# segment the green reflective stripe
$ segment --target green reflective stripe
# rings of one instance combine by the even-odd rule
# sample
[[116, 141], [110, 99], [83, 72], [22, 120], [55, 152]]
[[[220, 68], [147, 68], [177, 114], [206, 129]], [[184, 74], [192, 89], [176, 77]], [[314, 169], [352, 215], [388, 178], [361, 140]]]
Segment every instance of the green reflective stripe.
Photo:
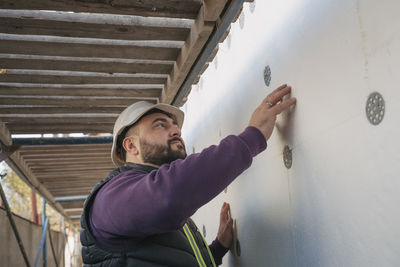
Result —
[[203, 240], [208, 252], [212, 262], [213, 266], [216, 267], [216, 265], [212, 254], [206, 241], [201, 233], [200, 234]]
[[185, 225], [183, 228], [186, 235], [193, 250], [198, 263], [200, 267], [206, 267], [206, 264], [205, 264], [200, 252], [200, 251], [193, 237], [187, 224], [185, 224]]

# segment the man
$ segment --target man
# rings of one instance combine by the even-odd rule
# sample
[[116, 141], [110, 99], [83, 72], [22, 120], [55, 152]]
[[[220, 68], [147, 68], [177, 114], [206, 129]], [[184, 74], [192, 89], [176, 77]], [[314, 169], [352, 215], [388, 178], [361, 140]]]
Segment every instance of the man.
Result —
[[200, 153], [187, 156], [184, 142], [181, 137], [181, 130], [184, 115], [182, 111], [172, 106], [164, 104], [153, 104], [143, 101], [131, 105], [120, 114], [114, 126], [114, 139], [112, 151], [112, 160], [119, 167], [111, 172], [107, 178], [94, 187], [86, 201], [81, 219], [82, 230], [81, 235], [83, 261], [88, 266], [138, 266], [142, 267], [171, 266], [175, 267], [216, 266], [222, 264], [222, 258], [231, 247], [233, 238], [232, 221], [229, 215], [229, 204], [224, 203], [221, 212], [219, 231], [217, 237], [209, 247], [190, 217], [202, 206], [219, 194], [238, 176], [251, 165], [252, 159], [266, 148], [266, 142], [272, 134], [277, 115], [296, 103], [296, 99], [287, 97], [292, 89], [288, 85], [282, 85], [266, 97], [253, 113], [247, 128], [239, 136], [231, 135], [223, 139], [218, 146], [211, 146]]

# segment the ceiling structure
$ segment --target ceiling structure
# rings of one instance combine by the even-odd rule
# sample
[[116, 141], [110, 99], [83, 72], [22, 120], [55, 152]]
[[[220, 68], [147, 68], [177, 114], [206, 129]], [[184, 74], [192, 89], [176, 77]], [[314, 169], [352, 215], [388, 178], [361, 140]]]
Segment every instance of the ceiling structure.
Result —
[[110, 158], [111, 138], [101, 137], [98, 144], [68, 142], [49, 145], [45, 142], [16, 145], [11, 135], [20, 134], [63, 134], [68, 137], [70, 133], [83, 133], [93, 135], [112, 134], [113, 125], [119, 113], [127, 106], [138, 101], [145, 100], [155, 103], [163, 102], [179, 106], [183, 104], [192, 84], [198, 82], [200, 76], [218, 51], [218, 43], [224, 40], [229, 32], [228, 25], [238, 17], [243, 0], [146, 0], [142, 1], [124, 0], [2, 0], [0, 4], [0, 137], [3, 155], [10, 155], [6, 161], [23, 179], [61, 213], [72, 221], [77, 223], [83, 204], [83, 200], [59, 202], [60, 198], [86, 196], [97, 182], [105, 177], [114, 168]]

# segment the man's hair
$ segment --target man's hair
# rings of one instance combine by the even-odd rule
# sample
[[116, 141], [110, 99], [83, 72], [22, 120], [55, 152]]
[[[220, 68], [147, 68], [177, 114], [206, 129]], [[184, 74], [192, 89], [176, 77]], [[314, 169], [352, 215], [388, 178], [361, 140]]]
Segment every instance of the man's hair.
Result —
[[[128, 131], [137, 125], [142, 118], [148, 115], [155, 113], [162, 113], [168, 116], [169, 117], [174, 119], [174, 117], [170, 114], [166, 112], [156, 108], [150, 110], [141, 116], [134, 124], [126, 126], [120, 134], [118, 135], [117, 140], [117, 145], [116, 150], [121, 160], [126, 161], [126, 151], [124, 147], [123, 146], [123, 141], [125, 138]], [[138, 128], [134, 133], [134, 135], [138, 135], [139, 133]]]

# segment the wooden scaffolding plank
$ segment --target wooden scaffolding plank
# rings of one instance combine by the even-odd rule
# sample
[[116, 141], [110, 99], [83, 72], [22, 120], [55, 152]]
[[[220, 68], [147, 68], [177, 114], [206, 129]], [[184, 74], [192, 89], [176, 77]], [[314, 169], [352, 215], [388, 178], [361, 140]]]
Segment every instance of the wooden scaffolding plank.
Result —
[[[109, 156], [108, 155], [108, 154], [111, 150], [111, 146], [106, 148], [102, 148], [102, 147], [96, 150], [94, 149], [89, 149], [84, 147], [80, 148], [73, 148], [75, 149], [68, 148], [68, 146], [73, 147], [73, 145], [67, 145], [66, 144], [65, 149], [46, 149], [44, 148], [48, 146], [43, 146], [43, 150], [31, 150], [21, 149], [17, 151], [23, 156], [25, 160], [28, 160], [28, 157], [32, 157], [30, 156], [37, 157], [44, 157], [46, 154], [47, 156], [50, 160], [53, 155], [64, 155], [67, 161], [68, 156], [71, 157], [71, 156], [83, 154], [90, 157], [90, 155], [93, 157], [97, 157], [105, 155]], [[26, 148], [26, 146], [22, 146], [22, 148]]]
[[99, 124], [95, 125], [93, 124], [87, 125], [89, 124], [80, 125], [58, 124], [40, 124], [32, 125], [10, 124], [6, 124], [12, 134], [33, 134], [38, 133], [42, 134], [49, 133], [112, 133], [114, 124], [107, 125], [103, 124]]
[[112, 148], [112, 144], [80, 144], [78, 145], [49, 145], [27, 146], [21, 146], [19, 150], [20, 153], [31, 153], [56, 152], [64, 152], [68, 151], [79, 152], [103, 152], [108, 150]]
[[45, 185], [48, 184], [54, 184], [52, 185], [59, 184], [66, 184], [68, 187], [68, 183], [73, 184], [92, 184], [98, 181], [99, 179], [100, 178], [94, 179], [95, 178], [88, 179], [81, 177], [80, 181], [79, 179], [46, 179], [40, 182]]
[[186, 77], [207, 40], [209, 37], [214, 27], [214, 22], [204, 21], [204, 10], [205, 9], [201, 8], [199, 15], [194, 24], [191, 30], [190, 36], [189, 36], [181, 50], [173, 69], [168, 79], [164, 90], [162, 94], [161, 102], [170, 104], [173, 100], [180, 86]]
[[15, 40], [8, 40], [4, 39], [0, 41], [0, 53], [15, 54], [43, 55], [50, 56], [88, 57], [93, 57], [133, 59], [164, 60], [176, 60], [179, 52], [179, 48], [169, 47], [162, 47], [140, 46], [128, 45], [79, 43], [73, 43], [49, 41]]
[[118, 114], [124, 110], [127, 106], [121, 105], [122, 106], [108, 107], [110, 106], [98, 107], [57, 107], [48, 107], [22, 106], [8, 107], [0, 106], [0, 114], [71, 114], [75, 113], [79, 114], [84, 113], [93, 113], [98, 114], [102, 113], [111, 114]]
[[71, 190], [61, 189], [57, 190], [53, 189], [54, 190], [49, 190], [54, 197], [62, 197], [78, 195], [87, 195], [89, 194], [92, 187], [88, 187], [78, 190]]
[[99, 148], [88, 148], [85, 146], [79, 147], [75, 147], [75, 145], [68, 145], [62, 146], [66, 148], [52, 149], [46, 149], [47, 145], [43, 145], [41, 150], [39, 146], [34, 150], [28, 150], [27, 147], [32, 148], [29, 146], [21, 146], [21, 149], [17, 151], [26, 159], [32, 156], [43, 157], [47, 156], [50, 157], [53, 155], [58, 155], [67, 157], [70, 156], [83, 154], [89, 157], [98, 157], [104, 155], [109, 152], [110, 152], [111, 148], [111, 143], [109, 147], [104, 147], [100, 146]]
[[108, 117], [2, 117], [0, 113], [0, 119], [2, 122], [16, 124], [52, 124], [50, 123], [59, 124], [96, 124], [100, 123], [109, 124], [115, 123], [117, 116], [112, 117], [106, 116]]
[[228, 0], [203, 0], [204, 14], [204, 18], [202, 18], [206, 21], [216, 21], [220, 16]]
[[60, 70], [73, 71], [94, 72], [117, 73], [142, 73], [165, 74], [169, 74], [172, 69], [172, 63], [166, 63], [162, 64], [162, 62], [156, 63], [148, 63], [144, 62], [134, 63], [117, 62], [118, 59], [111, 61], [102, 60], [90, 61], [90, 58], [66, 58], [44, 57], [40, 60], [40, 56], [36, 56], [28, 55], [24, 58], [16, 55], [12, 59], [10, 55], [9, 58], [0, 55], [0, 68], [5, 69], [22, 69], [45, 70]]
[[84, 161], [88, 160], [89, 162], [92, 161], [106, 162], [111, 160], [110, 156], [110, 152], [111, 150], [106, 152], [108, 153], [103, 153], [99, 154], [96, 156], [88, 154], [80, 153], [82, 154], [71, 154], [67, 155], [65, 154], [47, 155], [49, 154], [43, 155], [29, 156], [23, 157], [27, 165], [28, 164], [39, 164], [44, 161], [48, 161], [50, 164], [60, 160], [68, 162], [72, 162], [75, 160], [80, 161]]
[[63, 210], [78, 208], [83, 208], [84, 201], [82, 200], [78, 200], [80, 201], [63, 202], [58, 203], [65, 209]]
[[83, 207], [81, 210], [77, 211], [67, 211], [66, 209], [65, 213], [69, 216], [77, 216], [82, 214]]
[[97, 169], [92, 170], [87, 169], [83, 170], [74, 170], [63, 173], [57, 172], [58, 171], [48, 172], [35, 172], [36, 176], [41, 178], [44, 177], [52, 177], [54, 178], [63, 176], [68, 175], [72, 176], [75, 175], [85, 175], [105, 175], [103, 174], [107, 175], [109, 171], [110, 170], [104, 169], [106, 170], [102, 169], [96, 170]]
[[19, 34], [44, 35], [53, 36], [91, 38], [97, 38], [123, 40], [185, 40], [190, 30], [186, 28], [158, 27], [154, 27], [135, 25], [134, 26], [128, 25], [96, 24], [92, 23], [70, 22], [51, 20], [40, 19], [8, 18], [0, 17], [0, 33]]
[[77, 159], [74, 160], [62, 161], [55, 162], [57, 161], [53, 161], [48, 162], [44, 161], [40, 162], [36, 162], [32, 163], [33, 162], [26, 161], [26, 164], [32, 168], [39, 168], [56, 167], [68, 165], [68, 166], [72, 165], [77, 166], [85, 165], [90, 166], [98, 166], [96, 165], [102, 166], [106, 166], [110, 165], [112, 168], [112, 165], [111, 160], [86, 160], [84, 161]]
[[35, 167], [37, 166], [30, 167], [31, 170], [36, 173], [43, 173], [47, 174], [57, 172], [66, 172], [80, 170], [88, 170], [92, 171], [97, 170], [112, 170], [114, 165], [110, 163], [106, 165], [99, 165], [95, 166], [91, 165], [89, 166], [85, 166], [85, 164], [73, 165], [71, 167], [66, 165], [62, 165], [51, 167]]
[[24, 157], [24, 159], [27, 165], [38, 164], [39, 164], [44, 161], [48, 162], [49, 164], [54, 163], [61, 160], [63, 161], [70, 162], [81, 161], [79, 162], [85, 161], [89, 162], [93, 161], [104, 162], [110, 162], [111, 160], [110, 153], [111, 149], [106, 153], [101, 154], [103, 155], [93, 156], [85, 156], [85, 154], [74, 156], [74, 154], [70, 155], [62, 156], [57, 155], [52, 157], [48, 155], [45, 157], [30, 157], [28, 158]]
[[185, 18], [195, 19], [202, 3], [202, 0], [150, 0], [142, 1], [120, 0], [113, 1], [95, 0], [91, 1], [73, 0], [59, 0], [55, 1], [51, 0], [2, 0], [0, 3], [0, 8], [5, 9], [39, 10], [48, 10], [65, 11], [98, 13], [136, 15], [141, 16], [168, 17]]
[[[38, 87], [7, 87], [0, 85], [0, 95], [5, 95], [28, 96], [26, 95], [35, 96], [99, 96], [97, 97], [106, 96], [131, 97], [151, 97], [156, 98], [160, 97], [161, 93], [161, 89], [156, 88], [152, 89], [118, 89], [96, 88], [92, 89], [66, 88], [49, 88], [41, 87], [39, 83]], [[0, 110], [0, 114], [4, 114]]]
[[142, 99], [129, 97], [131, 98], [105, 98], [83, 97], [61, 97], [57, 98], [51, 97], [33, 97], [25, 96], [27, 97], [19, 96], [0, 96], [0, 105], [50, 105], [69, 106], [73, 107], [85, 105], [89, 106], [116, 105], [127, 106], [134, 103], [142, 100], [146, 100], [155, 104], [158, 101], [154, 100], [145, 98]]
[[57, 75], [35, 74], [13, 74], [9, 72], [0, 76], [0, 82], [11, 82], [28, 83], [51, 84], [96, 84], [100, 83], [111, 84], [164, 84], [167, 78], [149, 77], [125, 77], [112, 74], [104, 74], [104, 76], [83, 76], [78, 73], [71, 72], [70, 75]]
[[[78, 178], [82, 179], [82, 174], [75, 174], [68, 172], [68, 174], [60, 174], [54, 175], [56, 174], [50, 175], [44, 175], [40, 176], [40, 181], [50, 180], [61, 179], [73, 179]], [[99, 181], [107, 176], [108, 173], [103, 172], [99, 173], [98, 172], [95, 172], [91, 173], [87, 173], [85, 174], [85, 178], [93, 180], [96, 179]]]

